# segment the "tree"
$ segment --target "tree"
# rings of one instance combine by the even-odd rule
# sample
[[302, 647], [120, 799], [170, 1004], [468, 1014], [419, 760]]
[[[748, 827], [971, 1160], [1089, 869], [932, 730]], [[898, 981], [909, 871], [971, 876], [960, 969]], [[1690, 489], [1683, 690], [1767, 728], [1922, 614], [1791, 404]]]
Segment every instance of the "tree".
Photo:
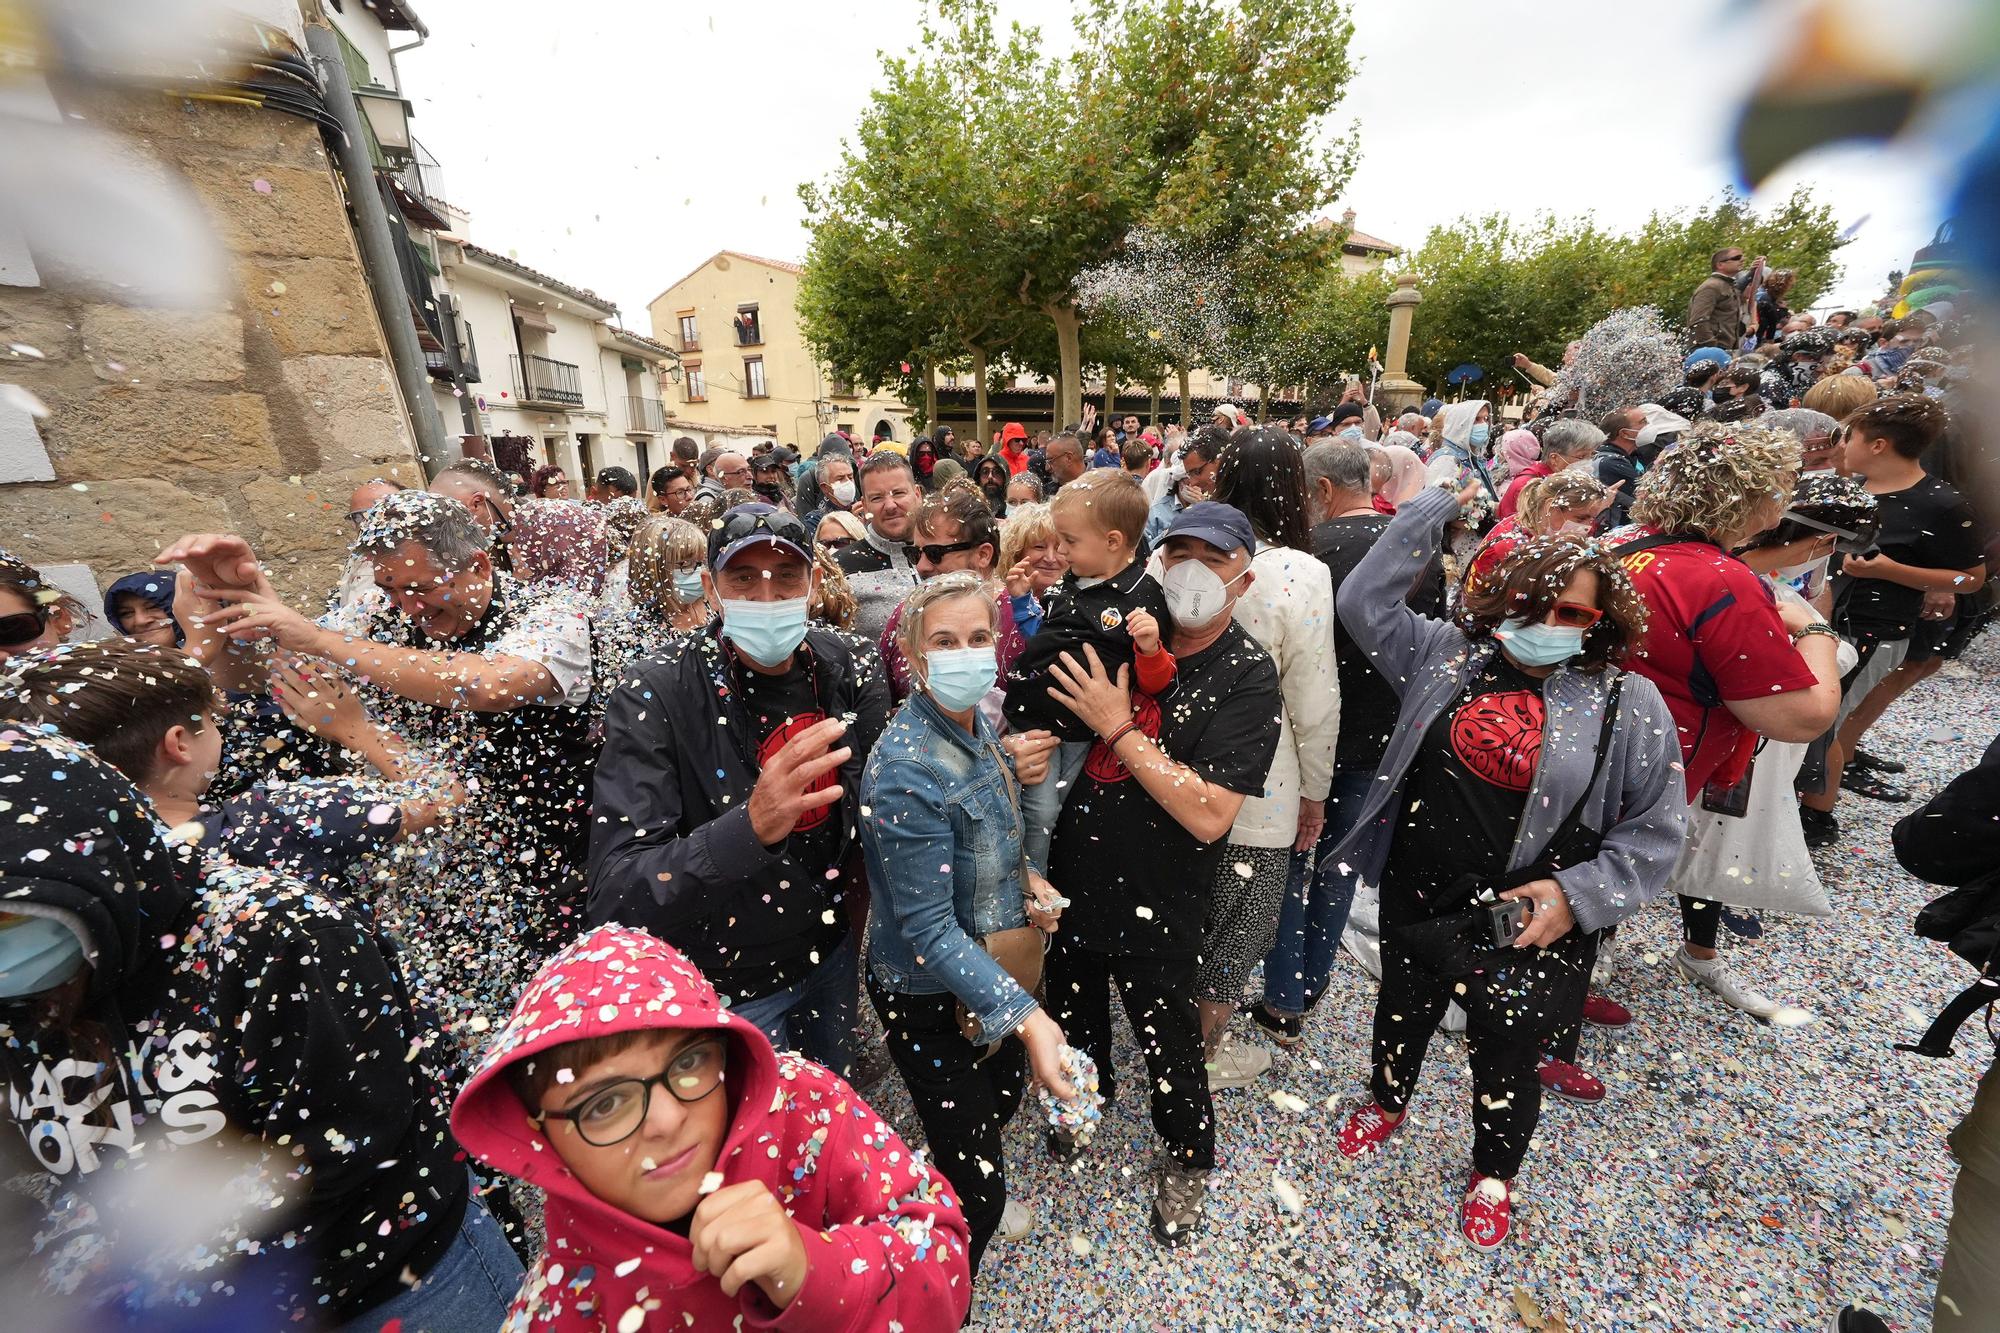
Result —
[[[1023, 314], [1044, 320], [1054, 333], [1063, 420], [1080, 416], [1084, 319], [1075, 288], [1081, 273], [1121, 254], [1128, 232], [1143, 219], [1184, 238], [1234, 247], [1247, 237], [1283, 229], [1329, 201], [1351, 173], [1354, 148], [1321, 141], [1320, 122], [1339, 100], [1351, 75], [1345, 53], [1353, 27], [1333, 0], [1087, 0], [1074, 16], [1076, 49], [1066, 57], [1045, 56], [1038, 30], [1015, 24], [1001, 34], [991, 0], [931, 0], [916, 54], [891, 60], [832, 179], [803, 193], [816, 228], [839, 216], [890, 237], [879, 252], [931, 277], [929, 292], [958, 298], [968, 318], [1017, 335]], [[911, 315], [945, 340], [954, 335], [926, 309]]]

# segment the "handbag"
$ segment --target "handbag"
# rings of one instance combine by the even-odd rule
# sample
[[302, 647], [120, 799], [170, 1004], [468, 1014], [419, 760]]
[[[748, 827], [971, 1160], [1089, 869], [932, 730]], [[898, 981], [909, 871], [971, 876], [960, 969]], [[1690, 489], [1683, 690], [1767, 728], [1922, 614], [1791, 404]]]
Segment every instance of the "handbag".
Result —
[[[1046, 935], [1038, 928], [1030, 924], [992, 932], [974, 939], [1021, 987], [1039, 1002], [1042, 996]], [[999, 765], [1016, 825], [1021, 823], [1019, 799], [1012, 771], [997, 748], [989, 742], [986, 747], [988, 754]], [[983, 1026], [960, 1000], [955, 1011], [959, 1029], [968, 1042], [981, 1045], [984, 1035]], [[1023, 844], [1020, 854], [1019, 872], [1023, 893], [1027, 890], [1029, 869]], [[988, 1044], [988, 1055], [1000, 1044], [996, 1041]]]
[[[1445, 981], [1462, 981], [1479, 974], [1484, 983], [1455, 986], [1453, 998], [1466, 1012], [1469, 1023], [1514, 1034], [1543, 1035], [1573, 1009], [1576, 989], [1587, 981], [1597, 944], [1597, 935], [1574, 929], [1551, 945], [1531, 950], [1492, 946], [1484, 900], [1479, 906], [1398, 927], [1391, 932], [1392, 941], [1427, 971]], [[1622, 674], [1607, 695], [1592, 774], [1539, 860], [1504, 874], [1496, 883], [1477, 875], [1462, 876], [1449, 887], [1450, 896], [1498, 899], [1498, 893], [1553, 875], [1555, 871], [1593, 860], [1602, 848], [1602, 831], [1590, 828], [1583, 820], [1583, 809], [1604, 767], [1622, 691]]]

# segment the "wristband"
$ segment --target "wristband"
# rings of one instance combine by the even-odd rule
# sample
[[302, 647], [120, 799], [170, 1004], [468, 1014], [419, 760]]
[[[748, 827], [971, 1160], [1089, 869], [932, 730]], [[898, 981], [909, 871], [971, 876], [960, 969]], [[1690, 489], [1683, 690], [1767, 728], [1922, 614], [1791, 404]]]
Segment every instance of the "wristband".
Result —
[[1128, 720], [1106, 737], [1104, 743], [1107, 749], [1115, 749], [1115, 745], [1125, 735], [1139, 729], [1135, 721]]
[[1816, 622], [1802, 628], [1791, 635], [1791, 641], [1795, 646], [1805, 637], [1816, 635], [1821, 635], [1840, 642], [1840, 637], [1837, 633], [1824, 623]]

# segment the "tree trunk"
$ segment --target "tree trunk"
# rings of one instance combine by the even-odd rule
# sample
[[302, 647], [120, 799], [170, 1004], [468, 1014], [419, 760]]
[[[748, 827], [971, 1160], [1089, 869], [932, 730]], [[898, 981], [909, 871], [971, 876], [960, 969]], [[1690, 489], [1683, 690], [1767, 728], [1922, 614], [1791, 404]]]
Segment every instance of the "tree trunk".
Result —
[[1057, 336], [1061, 372], [1057, 419], [1059, 424], [1081, 420], [1082, 372], [1080, 353], [1080, 316], [1072, 304], [1065, 303], [1060, 305], [1045, 305], [1043, 310], [1051, 320]]
[[1108, 363], [1104, 367], [1104, 387], [1103, 404], [1100, 411], [1100, 419], [1109, 422], [1117, 415], [1116, 402], [1118, 390], [1118, 368]]
[[938, 406], [936, 365], [934, 358], [926, 357], [923, 361], [925, 396], [925, 414], [926, 426], [934, 438], [938, 429]]
[[1270, 386], [1262, 383], [1259, 387], [1259, 399], [1258, 422], [1260, 426], [1268, 424], [1268, 413], [1270, 397]]
[[1161, 391], [1161, 381], [1155, 380], [1150, 384], [1149, 427], [1157, 432], [1160, 425], [1159, 419]]
[[1052, 414], [1051, 431], [1052, 435], [1065, 424], [1061, 414], [1065, 382], [1059, 365], [1053, 378], [1053, 390], [1050, 409]]
[[991, 438], [988, 405], [987, 353], [984, 347], [975, 345], [972, 349], [973, 357], [975, 432], [983, 446]]
[[1184, 430], [1192, 430], [1191, 401], [1191, 366], [1185, 361], [1176, 362], [1176, 369], [1178, 382], [1180, 423]]

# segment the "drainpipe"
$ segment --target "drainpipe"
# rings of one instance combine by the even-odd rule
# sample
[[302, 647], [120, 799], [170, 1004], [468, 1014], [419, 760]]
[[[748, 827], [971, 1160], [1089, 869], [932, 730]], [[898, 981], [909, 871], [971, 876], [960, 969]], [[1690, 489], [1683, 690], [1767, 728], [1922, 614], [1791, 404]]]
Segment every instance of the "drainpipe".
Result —
[[452, 461], [410, 313], [411, 296], [404, 287], [374, 169], [368, 158], [358, 111], [337, 38], [330, 28], [308, 24], [304, 33], [325, 89], [326, 106], [343, 130], [343, 140], [335, 143], [337, 163], [348, 184], [348, 201], [354, 215], [361, 260], [388, 344], [389, 359], [403, 394], [425, 476], [430, 478]]

